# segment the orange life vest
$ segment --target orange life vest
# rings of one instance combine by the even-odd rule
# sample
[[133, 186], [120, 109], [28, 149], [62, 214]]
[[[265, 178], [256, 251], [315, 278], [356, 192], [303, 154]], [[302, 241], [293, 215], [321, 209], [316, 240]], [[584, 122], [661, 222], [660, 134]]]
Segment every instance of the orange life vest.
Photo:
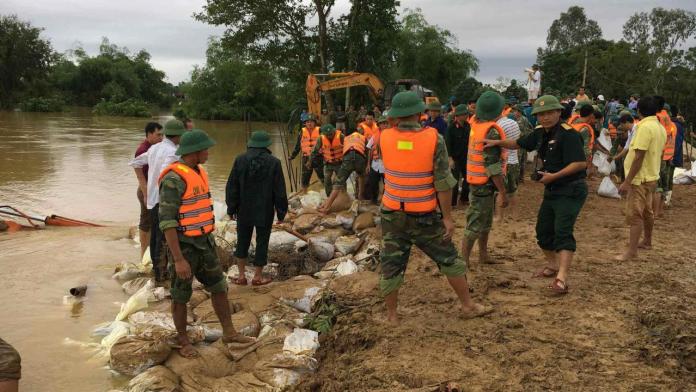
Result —
[[435, 211], [437, 207], [437, 198], [434, 183], [434, 160], [438, 137], [437, 129], [428, 127], [418, 131], [402, 131], [395, 128], [384, 129], [381, 133], [379, 142], [381, 154], [385, 169], [384, 186], [384, 192], [382, 200], [383, 206], [391, 210], [412, 213], [427, 213]]
[[325, 163], [336, 163], [341, 161], [343, 156], [343, 144], [341, 140], [341, 131], [336, 130], [333, 140], [329, 141], [329, 140], [325, 135], [321, 135], [322, 140], [322, 144], [321, 149], [322, 153]]
[[[501, 140], [505, 140], [506, 136], [504, 130], [494, 121], [488, 121], [482, 122], [475, 119], [471, 125], [471, 130], [469, 140], [467, 160], [467, 170], [466, 179], [468, 184], [475, 185], [483, 185], [489, 182], [489, 178], [486, 173], [484, 155], [484, 149], [482, 141], [486, 138], [488, 132], [491, 128], [495, 128], [499, 133]], [[505, 174], [507, 167], [507, 150], [501, 147], [501, 161], [503, 168], [503, 174]]]
[[194, 169], [182, 163], [175, 162], [163, 170], [159, 178], [160, 182], [169, 171], [173, 171], [181, 177], [186, 184], [186, 188], [181, 200], [178, 217], [178, 224], [177, 231], [182, 232], [186, 236], [193, 237], [205, 235], [213, 231], [215, 220], [213, 212], [213, 202], [209, 188], [208, 176], [202, 166], [198, 165], [198, 172]]
[[505, 109], [504, 109], [501, 114], [502, 117], [506, 117], [511, 113], [512, 109], [513, 108], [509, 107]]
[[576, 113], [573, 113], [567, 121], [567, 124], [572, 125], [579, 117], [580, 119], [580, 114]]
[[363, 134], [367, 140], [369, 140], [373, 134], [379, 131], [379, 127], [378, 126], [374, 121], [370, 127], [366, 122], [363, 122], [358, 125], [358, 128], [363, 130]]
[[665, 147], [664, 147], [662, 160], [672, 160], [674, 156], [675, 149], [676, 131], [677, 133], [676, 125], [672, 122], [670, 122], [670, 126], [667, 130], [667, 137]]
[[366, 139], [363, 135], [356, 131], [352, 133], [344, 138], [343, 149], [343, 156], [351, 150], [353, 150], [359, 153], [364, 156], [365, 154]]
[[593, 127], [590, 124], [586, 123], [573, 123], [575, 124], [571, 124], [571, 125], [576, 131], [581, 132], [583, 128], [588, 128], [588, 132], [590, 137], [589, 139], [588, 146], [588, 150], [589, 150], [591, 154], [593, 149], [595, 139]]
[[420, 123], [422, 123], [426, 122], [429, 118], [429, 116], [427, 114], [423, 113], [421, 114], [419, 119]]
[[375, 160], [380, 160], [379, 151], [378, 153], [379, 148], [378, 148], [382, 131], [383, 130], [379, 129], [372, 135], [372, 147], [371, 151], [372, 159]]
[[608, 128], [611, 140], [615, 140], [617, 137], [617, 130], [616, 126], [612, 123], [610, 122]]
[[320, 127], [315, 127], [311, 132], [305, 127], [303, 127], [302, 130], [301, 149], [304, 156], [310, 156], [313, 149], [317, 141], [320, 136]]

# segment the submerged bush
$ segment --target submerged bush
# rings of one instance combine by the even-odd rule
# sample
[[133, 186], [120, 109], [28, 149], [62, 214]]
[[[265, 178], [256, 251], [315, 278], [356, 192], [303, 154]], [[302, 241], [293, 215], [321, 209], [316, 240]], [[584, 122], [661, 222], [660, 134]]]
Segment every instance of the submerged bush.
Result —
[[20, 103], [20, 109], [25, 112], [58, 112], [62, 111], [65, 104], [63, 100], [57, 97], [33, 97], [26, 99]]
[[143, 101], [131, 98], [121, 102], [115, 102], [103, 100], [93, 107], [93, 112], [98, 115], [126, 116], [127, 117], [150, 117], [151, 115], [149, 105]]

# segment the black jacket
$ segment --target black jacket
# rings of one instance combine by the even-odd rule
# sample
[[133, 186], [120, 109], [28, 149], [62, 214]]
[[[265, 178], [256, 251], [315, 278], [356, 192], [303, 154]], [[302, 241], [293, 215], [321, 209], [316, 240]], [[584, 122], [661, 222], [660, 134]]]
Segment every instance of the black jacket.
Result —
[[270, 151], [264, 148], [249, 148], [246, 153], [241, 155], [236, 158], [227, 183], [226, 192], [227, 213], [231, 216], [236, 214], [238, 223], [242, 225], [251, 225], [263, 227], [270, 227], [273, 223], [274, 211], [279, 220], [283, 220], [288, 210], [288, 203], [283, 173], [280, 160], [271, 155]]
[[466, 161], [467, 157], [470, 132], [470, 125], [465, 120], [462, 125], [455, 121], [452, 121], [447, 130], [445, 137], [448, 154], [451, 158], [457, 161]]

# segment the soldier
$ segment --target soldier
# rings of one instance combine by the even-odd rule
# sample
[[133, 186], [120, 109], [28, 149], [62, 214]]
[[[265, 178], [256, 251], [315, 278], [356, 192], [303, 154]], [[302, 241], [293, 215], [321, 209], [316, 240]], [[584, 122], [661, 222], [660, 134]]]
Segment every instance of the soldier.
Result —
[[513, 149], [524, 148], [530, 151], [537, 150], [544, 165], [543, 169], [536, 173], [535, 179], [545, 185], [544, 198], [539, 210], [536, 227], [537, 242], [545, 254], [548, 264], [533, 276], [542, 278], [556, 277], [548, 288], [553, 294], [566, 294], [568, 290], [567, 278], [569, 269], [576, 247], [576, 243], [573, 233], [574, 225], [587, 196], [586, 171], [587, 163], [583, 149], [582, 137], [569, 125], [561, 122], [561, 113], [563, 107], [555, 96], [545, 95], [536, 100], [531, 114], [536, 116], [540, 125], [535, 128], [534, 132], [517, 140], [484, 140], [484, 146], [496, 146]]
[[198, 353], [191, 343], [186, 333], [187, 317], [187, 304], [192, 294], [192, 282], [193, 276], [204, 285], [206, 290], [210, 293], [213, 306], [223, 329], [223, 342], [252, 343], [254, 339], [243, 336], [236, 331], [232, 323], [227, 296], [227, 285], [214, 246], [213, 232], [214, 228], [213, 202], [206, 172], [201, 165], [208, 160], [208, 149], [216, 143], [203, 131], [198, 129], [187, 132], [181, 137], [180, 144], [176, 152], [181, 158], [164, 169], [159, 178], [160, 186], [159, 225], [167, 241], [170, 256], [173, 261], [170, 265], [172, 310], [181, 356], [188, 358], [196, 357]]
[[[520, 129], [520, 137], [525, 136], [533, 132], [533, 128], [532, 126], [524, 114], [525, 107], [521, 103], [513, 107], [512, 115], [517, 122]], [[520, 183], [524, 182], [525, 168], [527, 160], [527, 150], [520, 148], [518, 152], [519, 155], [520, 167], [519, 181]]]
[[372, 136], [366, 146], [368, 150], [368, 163], [366, 167], [367, 180], [365, 190], [363, 197], [366, 200], [371, 200], [375, 205], [378, 204], [378, 199], [380, 188], [379, 184], [380, 182], [384, 183], [384, 165], [381, 158], [378, 153], [379, 139], [382, 131], [390, 127], [388, 120], [385, 116], [380, 116], [378, 119], [378, 130], [372, 134]]
[[[469, 288], [466, 278], [467, 264], [458, 254], [452, 242], [454, 227], [451, 212], [451, 190], [456, 182], [450, 173], [445, 142], [434, 128], [422, 128], [418, 121], [425, 107], [416, 92], [399, 92], [393, 99], [388, 116], [394, 120], [395, 126], [381, 132], [378, 148], [385, 167], [385, 188], [382, 200], [381, 217], [383, 236], [382, 241], [380, 290], [385, 299], [388, 323], [398, 324], [397, 308], [399, 288], [403, 283], [411, 248], [414, 244], [435, 261], [441, 273], [446, 276], [461, 302], [463, 318], [480, 317], [493, 311], [492, 307], [474, 303], [469, 293]], [[436, 212], [439, 201], [442, 216]]]
[[314, 161], [320, 157], [323, 158], [324, 174], [324, 186], [327, 197], [330, 197], [333, 187], [333, 175], [337, 173], [341, 166], [343, 155], [343, 151], [344, 135], [331, 124], [326, 124], [322, 126], [320, 131], [321, 135], [314, 147], [311, 154], [310, 161]]
[[485, 148], [481, 142], [485, 139], [494, 140], [506, 140], [505, 132], [495, 121], [500, 118], [504, 103], [503, 96], [491, 90], [483, 93], [476, 103], [476, 115], [471, 123], [466, 170], [466, 179], [469, 185], [469, 206], [467, 210], [467, 224], [462, 245], [462, 255], [467, 264], [474, 244], [478, 240], [479, 262], [491, 264], [497, 262], [489, 257], [487, 246], [489, 234], [492, 226], [496, 189], [498, 193], [499, 208], [506, 208], [508, 203], [504, 179], [507, 162], [506, 151], [498, 147], [490, 148]]
[[332, 184], [333, 188], [331, 193], [328, 198], [318, 211], [324, 213], [329, 212], [333, 203], [340, 193], [346, 191], [346, 183], [348, 179], [354, 171], [357, 175], [356, 199], [362, 199], [361, 194], [364, 193], [364, 174], [367, 163], [366, 152], [366, 139], [362, 132], [363, 127], [358, 129], [344, 138], [342, 159], [340, 167], [336, 174], [336, 181]]
[[320, 136], [320, 129], [316, 123], [316, 118], [313, 114], [308, 114], [304, 126], [298, 134], [298, 138], [294, 150], [291, 155], [290, 159], [294, 160], [299, 153], [302, 152], [301, 168], [302, 172], [301, 177], [301, 193], [306, 193], [310, 183], [312, 173], [315, 172], [320, 181], [324, 182], [323, 165], [320, 159], [311, 160], [311, 153]]
[[[445, 137], [451, 170], [454, 177], [457, 182], [453, 190], [452, 205], [453, 207], [457, 206], [460, 198], [463, 204], [468, 202], [468, 198], [469, 188], [465, 178], [466, 174], [466, 165], [470, 132], [471, 127], [467, 121], [469, 113], [465, 104], [460, 104], [455, 107], [454, 114], [454, 119], [449, 126]], [[464, 177], [464, 181], [459, 186], [461, 178]]]

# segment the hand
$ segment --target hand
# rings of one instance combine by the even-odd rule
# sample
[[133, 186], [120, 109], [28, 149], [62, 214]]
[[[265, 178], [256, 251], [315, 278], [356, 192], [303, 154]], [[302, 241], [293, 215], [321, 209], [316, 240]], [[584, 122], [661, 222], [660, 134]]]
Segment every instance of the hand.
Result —
[[478, 143], [482, 143], [484, 149], [490, 147], [495, 147], [499, 145], [500, 145], [501, 141], [499, 140], [495, 140], [485, 139], [481, 141]]
[[307, 170], [311, 170], [312, 167], [311, 163], [312, 162], [308, 160], [307, 165], [306, 163], [305, 167]]
[[540, 172], [538, 173], [542, 176], [541, 179], [537, 182], [539, 182], [545, 185], [550, 183], [556, 180], [556, 174], [554, 173], [544, 172]]
[[449, 160], [449, 168], [452, 169], [453, 169], [455, 164], [454, 160], [450, 157]]
[[175, 260], [175, 270], [178, 278], [185, 280], [190, 280], [192, 276], [190, 264], [183, 256], [180, 260]]
[[370, 165], [367, 165], [367, 166], [365, 170], [365, 175], [369, 175], [370, 173]]
[[612, 156], [608, 156], [607, 159], [608, 162], [611, 162], [616, 158]]
[[454, 233], [455, 227], [454, 222], [453, 222], [451, 217], [444, 217], [443, 219], [443, 223], [445, 227], [445, 232], [443, 236], [443, 241], [448, 241], [452, 239]]
[[237, 218], [237, 214], [232, 213], [228, 213], [228, 214], [230, 218], [230, 220], [235, 221], [236, 221], [238, 217]]
[[506, 193], [502, 192], [503, 193], [499, 193], [497, 199], [498, 207], [501, 208], [507, 208], [509, 204], [509, 201], [507, 197]]
[[618, 192], [621, 194], [627, 194], [630, 188], [630, 183], [627, 181], [623, 181], [625, 182], [622, 182], [618, 189]]

